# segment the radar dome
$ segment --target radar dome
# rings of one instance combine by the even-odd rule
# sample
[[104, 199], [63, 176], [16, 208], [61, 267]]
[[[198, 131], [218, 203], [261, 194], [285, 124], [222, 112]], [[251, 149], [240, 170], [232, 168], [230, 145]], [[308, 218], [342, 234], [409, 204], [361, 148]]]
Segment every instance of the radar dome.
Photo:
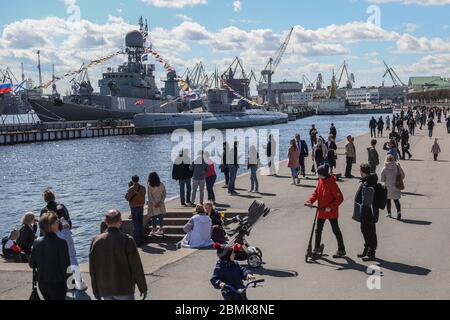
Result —
[[127, 34], [125, 38], [125, 43], [127, 47], [135, 47], [142, 48], [144, 45], [144, 39], [142, 34], [138, 31], [132, 31], [128, 33]]

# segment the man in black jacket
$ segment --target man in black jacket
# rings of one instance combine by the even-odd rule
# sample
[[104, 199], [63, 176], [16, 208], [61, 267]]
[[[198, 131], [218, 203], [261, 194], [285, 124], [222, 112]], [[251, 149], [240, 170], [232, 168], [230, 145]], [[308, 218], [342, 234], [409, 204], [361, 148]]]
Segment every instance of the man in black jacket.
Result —
[[297, 147], [300, 151], [300, 171], [302, 176], [306, 178], [306, 174], [305, 159], [309, 156], [309, 152], [307, 144], [305, 140], [302, 140], [300, 134], [297, 134], [295, 138], [296, 139]]
[[187, 149], [180, 152], [179, 157], [175, 161], [173, 166], [172, 175], [173, 180], [179, 181], [180, 193], [181, 206], [191, 206], [191, 188], [192, 190], [191, 179], [194, 173], [190, 169], [191, 160], [189, 156], [189, 150]]
[[371, 132], [371, 138], [375, 138], [377, 137], [376, 135], [377, 121], [374, 116], [373, 118], [372, 116], [372, 120], [371, 118], [369, 125]]
[[47, 212], [42, 215], [39, 222], [40, 228], [45, 235], [35, 240], [32, 250], [29, 263], [30, 267], [37, 271], [37, 282], [40, 290], [45, 300], [65, 300], [67, 293], [67, 279], [71, 273], [70, 266], [70, 262], [68, 246], [66, 241], [60, 238], [55, 234], [59, 231], [60, 225], [57, 215], [53, 212]]
[[374, 204], [376, 192], [376, 188], [378, 181], [378, 176], [375, 174], [371, 174], [371, 168], [369, 164], [362, 164], [360, 168], [362, 178], [361, 181], [361, 185], [356, 195], [354, 207], [353, 219], [361, 223], [361, 231], [363, 235], [365, 243], [363, 253], [357, 256], [366, 262], [375, 260], [375, 256], [378, 244], [376, 230], [376, 224], [379, 218], [379, 209]]

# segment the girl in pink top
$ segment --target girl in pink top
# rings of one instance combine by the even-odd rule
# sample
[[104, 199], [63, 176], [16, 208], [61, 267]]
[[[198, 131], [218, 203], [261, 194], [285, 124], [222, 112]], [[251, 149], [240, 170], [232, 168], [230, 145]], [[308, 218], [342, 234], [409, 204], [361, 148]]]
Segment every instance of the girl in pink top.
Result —
[[288, 166], [291, 170], [291, 172], [293, 180], [292, 185], [299, 185], [300, 183], [300, 179], [298, 176], [298, 170], [300, 167], [300, 153], [301, 153], [297, 146], [296, 140], [291, 140], [290, 145], [291, 143], [288, 154], [288, 160], [289, 158]]

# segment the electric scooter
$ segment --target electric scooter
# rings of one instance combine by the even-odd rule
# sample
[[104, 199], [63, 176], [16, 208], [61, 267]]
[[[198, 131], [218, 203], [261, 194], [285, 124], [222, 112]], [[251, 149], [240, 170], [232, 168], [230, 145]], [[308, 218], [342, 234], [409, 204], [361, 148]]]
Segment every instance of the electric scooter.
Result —
[[[314, 253], [312, 245], [314, 233], [317, 223], [320, 208], [317, 206], [313, 206], [309, 208], [313, 208], [317, 210], [316, 212], [314, 221], [313, 226], [309, 240], [308, 247], [305, 256], [305, 263], [309, 263], [309, 259], [314, 260], [322, 256], [325, 248], [325, 244], [321, 244], [319, 252]], [[306, 207], [310, 207], [309, 206], [305, 204]]]

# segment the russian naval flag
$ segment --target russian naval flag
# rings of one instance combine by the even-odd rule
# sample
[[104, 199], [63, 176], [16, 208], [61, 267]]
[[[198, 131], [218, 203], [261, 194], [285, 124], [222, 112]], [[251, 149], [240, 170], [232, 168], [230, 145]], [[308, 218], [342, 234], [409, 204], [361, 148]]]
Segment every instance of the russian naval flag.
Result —
[[9, 83], [2, 83], [4, 84], [0, 84], [0, 94], [5, 94], [3, 93], [11, 92], [12, 90], [12, 85]]

